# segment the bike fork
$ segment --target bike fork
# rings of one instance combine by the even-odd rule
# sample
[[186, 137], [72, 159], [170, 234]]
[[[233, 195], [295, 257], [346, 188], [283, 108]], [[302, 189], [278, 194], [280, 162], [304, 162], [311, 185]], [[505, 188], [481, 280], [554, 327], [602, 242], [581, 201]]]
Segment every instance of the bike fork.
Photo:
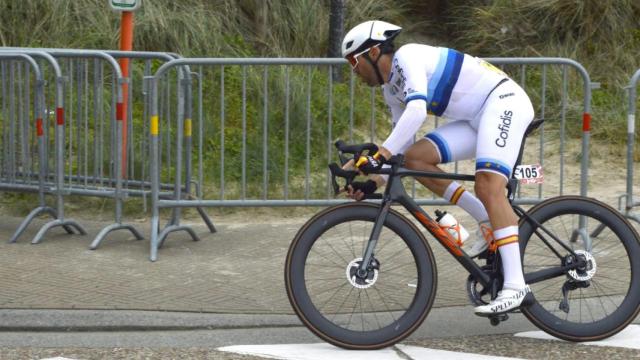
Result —
[[375, 221], [374, 226], [367, 245], [359, 267], [357, 271], [357, 276], [362, 277], [366, 277], [373, 255], [378, 240], [385, 220], [390, 210], [391, 205], [391, 201], [388, 201], [381, 206]]

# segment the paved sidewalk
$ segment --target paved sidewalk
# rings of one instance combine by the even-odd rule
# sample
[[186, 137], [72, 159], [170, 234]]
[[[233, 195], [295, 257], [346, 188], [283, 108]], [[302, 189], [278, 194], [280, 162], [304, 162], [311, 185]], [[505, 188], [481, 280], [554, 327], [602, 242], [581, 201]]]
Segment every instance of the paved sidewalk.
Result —
[[[159, 253], [159, 261], [149, 262], [149, 224], [141, 221], [138, 225], [148, 239], [137, 241], [126, 231], [112, 232], [96, 251], [88, 250], [88, 246], [105, 223], [95, 223], [79, 220], [89, 231], [87, 236], [67, 235], [60, 227], [50, 231], [39, 245], [31, 245], [31, 240], [39, 228], [48, 219], [39, 219], [13, 244], [6, 243], [20, 223], [21, 218], [4, 217], [0, 227], [0, 309], [112, 309], [205, 312], [236, 314], [293, 314], [284, 287], [284, 262], [289, 243], [306, 218], [265, 223], [252, 219], [253, 223], [240, 224], [213, 217], [219, 232], [212, 234], [198, 221], [193, 227], [203, 240], [195, 243], [185, 232], [172, 233]], [[465, 272], [435, 241], [432, 246], [436, 257], [439, 275], [436, 307], [468, 304], [464, 288]]]
[[[289, 219], [275, 217], [255, 216], [249, 211], [246, 216], [238, 215], [212, 217], [219, 232], [211, 234], [198, 218], [193, 220], [194, 229], [201, 237], [201, 241], [195, 242], [184, 232], [171, 233], [160, 253], [158, 261], [149, 262], [149, 221], [135, 224], [147, 238], [137, 242], [128, 231], [118, 231], [110, 234], [97, 250], [88, 250], [89, 245], [101, 228], [109, 224], [77, 219], [90, 232], [86, 236], [68, 235], [60, 227], [50, 231], [39, 245], [29, 243], [37, 231], [48, 219], [39, 219], [13, 244], [6, 243], [23, 219], [4, 215], [0, 227], [0, 309], [38, 309], [149, 310], [227, 314], [250, 314], [293, 315], [284, 287], [284, 263], [289, 244], [297, 231], [310, 215]], [[468, 273], [432, 238], [430, 244], [435, 256], [438, 274], [438, 285], [434, 307], [444, 307], [469, 305], [464, 287]], [[457, 218], [464, 224], [473, 224], [472, 220], [454, 211]]]

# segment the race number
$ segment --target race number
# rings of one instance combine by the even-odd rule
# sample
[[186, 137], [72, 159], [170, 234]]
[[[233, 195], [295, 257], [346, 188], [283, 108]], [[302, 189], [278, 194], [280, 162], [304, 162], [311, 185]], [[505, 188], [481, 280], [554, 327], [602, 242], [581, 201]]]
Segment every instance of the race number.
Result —
[[523, 184], [538, 184], [543, 183], [544, 177], [543, 178], [542, 166], [538, 164], [532, 165], [520, 165], [515, 169], [514, 173], [514, 177], [519, 180]]

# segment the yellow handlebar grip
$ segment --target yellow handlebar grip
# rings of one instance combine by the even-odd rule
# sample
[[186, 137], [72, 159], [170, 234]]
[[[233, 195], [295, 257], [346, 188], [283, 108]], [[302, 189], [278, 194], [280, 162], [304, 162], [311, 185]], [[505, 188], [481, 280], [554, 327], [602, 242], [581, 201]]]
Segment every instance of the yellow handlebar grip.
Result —
[[355, 166], [359, 168], [362, 165], [367, 163], [368, 162], [366, 157], [362, 156], [361, 156], [356, 163]]

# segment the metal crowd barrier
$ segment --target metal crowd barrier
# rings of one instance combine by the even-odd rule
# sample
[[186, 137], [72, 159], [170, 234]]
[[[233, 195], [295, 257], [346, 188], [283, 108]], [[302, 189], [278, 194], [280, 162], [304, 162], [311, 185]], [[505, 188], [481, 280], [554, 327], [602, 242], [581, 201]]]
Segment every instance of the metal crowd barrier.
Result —
[[[150, 192], [151, 183], [147, 176], [146, 171], [149, 167], [148, 148], [149, 148], [147, 122], [141, 121], [142, 129], [134, 132], [133, 110], [134, 106], [127, 106], [128, 132], [133, 140], [138, 140], [140, 156], [136, 157], [135, 141], [128, 142], [127, 147], [128, 156], [124, 182], [125, 186], [124, 195], [145, 196]], [[143, 78], [136, 82], [132, 81], [128, 87], [129, 93], [130, 105], [136, 105], [132, 84], [142, 84], [142, 100], [136, 104], [143, 104], [142, 119], [146, 119], [149, 111], [148, 91], [143, 80], [151, 74], [151, 61], [155, 60], [165, 63], [181, 57], [176, 54], [153, 52], [141, 52], [105, 51], [116, 59], [128, 58], [132, 61], [131, 65], [135, 66], [136, 59], [145, 61], [144, 67]], [[192, 113], [192, 102], [188, 100], [192, 93], [194, 75], [188, 66], [179, 67], [180, 75], [176, 86], [178, 90], [176, 95], [178, 104], [176, 111], [179, 118]], [[175, 184], [162, 184], [165, 191], [159, 195], [164, 198], [180, 199], [182, 193], [191, 194], [191, 182], [189, 182], [182, 187], [175, 188]], [[200, 216], [213, 234], [216, 230], [208, 215], [201, 207], [197, 207]], [[95, 249], [110, 230], [105, 227], [91, 244], [90, 249]], [[187, 160], [185, 166], [187, 173], [192, 173], [192, 164], [190, 160], [191, 144], [187, 142], [186, 148]], [[180, 227], [180, 209], [174, 209], [170, 226]], [[170, 112], [171, 94], [167, 93], [165, 112], [167, 116], [167, 121], [171, 121]], [[199, 189], [200, 183], [195, 184]], [[169, 153], [172, 148], [168, 148]]]
[[[341, 59], [178, 59], [162, 65], [150, 80], [151, 183], [152, 189], [151, 260], [157, 260], [157, 252], [169, 233], [184, 229], [197, 241], [197, 235], [187, 226], [181, 226], [173, 219], [165, 229], [160, 228], [160, 209], [191, 207], [257, 206], [324, 206], [345, 201], [333, 198], [328, 172], [323, 164], [334, 161], [333, 142], [339, 138], [351, 141], [382, 141], [388, 132], [388, 121], [378, 119], [383, 111], [376, 90], [360, 86], [352, 73], [347, 83], [334, 83], [332, 75], [334, 66], [342, 69], [346, 62]], [[554, 156], [543, 156], [546, 142], [555, 142], [561, 149], [555, 156], [558, 166], [534, 191], [523, 191], [516, 200], [520, 203], [536, 203], [547, 197], [572, 191], [586, 196], [587, 187], [591, 89], [589, 75], [581, 65], [573, 60], [558, 58], [492, 58], [487, 60], [502, 67], [531, 95], [538, 116], [548, 120], [537, 136], [538, 148], [534, 160], [541, 165]], [[169, 79], [176, 69], [187, 65], [196, 67], [200, 84], [193, 100], [198, 108], [197, 126], [193, 126], [190, 112], [169, 122], [159, 106], [166, 106], [164, 93]], [[565, 184], [566, 165], [564, 157], [567, 126], [575, 125], [575, 119], [582, 119], [582, 151], [580, 189], [569, 189]], [[208, 184], [197, 196], [203, 200], [186, 200], [182, 193], [193, 180], [196, 176], [199, 184]], [[420, 204], [447, 204], [414, 185], [414, 196]], [[576, 109], [569, 96], [568, 87], [574, 85], [582, 87], [581, 109]], [[161, 198], [160, 191], [163, 183], [175, 183], [176, 194], [173, 199]], [[172, 158], [163, 150], [172, 140], [177, 151]], [[197, 157], [197, 174], [184, 167], [192, 161], [191, 156]], [[561, 75], [561, 82], [555, 82], [546, 74], [553, 71]], [[194, 152], [189, 150], [195, 130], [198, 140]], [[569, 77], [569, 69], [576, 70], [577, 76]], [[327, 107], [316, 108], [321, 100]], [[560, 135], [547, 136], [550, 130]], [[530, 154], [525, 156], [525, 161], [532, 161]], [[311, 162], [313, 156], [323, 161]], [[283, 150], [274, 153], [273, 148]], [[532, 147], [533, 139], [526, 148]]]
[[[73, 226], [82, 234], [86, 233], [76, 222], [64, 220], [64, 204], [63, 195], [74, 195], [113, 198], [115, 203], [115, 223], [102, 229], [90, 245], [90, 249], [96, 249], [109, 232], [122, 229], [129, 230], [137, 240], [143, 238], [139, 231], [132, 226], [122, 223], [123, 201], [130, 196], [146, 197], [150, 192], [150, 182], [148, 174], [148, 135], [147, 122], [138, 120], [147, 117], [147, 91], [144, 87], [144, 77], [151, 74], [154, 67], [179, 57], [175, 54], [140, 52], [100, 51], [65, 49], [0, 48], [0, 54], [31, 54], [47, 60], [51, 64], [56, 92], [51, 98], [56, 98], [55, 111], [47, 111], [46, 89], [41, 105], [44, 115], [44, 169], [39, 173], [32, 169], [25, 169], [19, 173], [26, 178], [40, 181], [41, 185], [22, 183], [0, 184], [1, 190], [40, 192], [40, 206], [28, 215], [10, 241], [15, 242], [35, 217], [42, 213], [47, 213], [60, 220], [49, 223], [42, 227], [32, 242], [37, 243], [43, 239], [44, 233], [54, 226], [62, 225], [68, 233], [73, 233]], [[180, 96], [191, 92], [192, 81], [189, 67], [181, 68], [182, 80], [177, 86], [183, 88]], [[116, 59], [123, 57], [131, 58], [131, 79], [123, 79]], [[55, 140], [48, 141], [48, 114], [56, 114], [57, 124]], [[122, 85], [128, 81], [129, 103], [126, 114], [122, 113]], [[57, 197], [57, 210], [47, 207], [44, 200], [44, 193], [54, 193]], [[175, 191], [174, 184], [163, 184], [162, 198], [173, 198]], [[212, 232], [216, 230], [203, 210], [199, 208], [201, 216]], [[126, 115], [129, 141], [124, 147], [123, 124]], [[4, 116], [6, 124], [14, 125], [15, 119]], [[179, 211], [174, 211], [174, 219], [181, 217]], [[48, 160], [56, 160], [55, 166], [49, 166]], [[173, 103], [173, 99], [167, 98], [167, 104]], [[69, 106], [62, 106], [66, 98]], [[25, 107], [20, 113], [29, 112]], [[5, 75], [8, 80], [13, 73]], [[49, 157], [54, 151], [57, 156]], [[10, 132], [2, 131], [8, 137]]]
[[640, 206], [640, 198], [635, 199], [633, 195], [634, 179], [634, 154], [635, 132], [635, 128], [637, 104], [636, 90], [640, 79], [640, 69], [638, 69], [631, 78], [628, 90], [629, 97], [628, 100], [628, 119], [627, 158], [627, 193], [621, 196], [621, 200], [625, 198], [625, 208], [624, 213], [628, 218], [640, 223], [640, 216], [631, 213], [634, 207]]
[[[10, 90], [8, 96], [11, 104], [9, 112], [3, 111], [3, 136], [6, 140], [6, 124], [10, 129], [8, 135], [8, 151], [4, 150], [5, 160], [9, 157], [8, 166], [3, 163], [3, 169], [7, 169], [11, 180], [15, 180], [16, 170], [23, 179], [30, 179], [19, 183], [11, 181], [2, 185], [2, 190], [38, 192], [39, 196], [39, 207], [33, 210], [22, 223], [9, 241], [14, 243], [33, 219], [40, 214], [45, 213], [50, 215], [56, 219], [47, 223], [39, 230], [32, 242], [38, 243], [48, 230], [57, 226], [61, 226], [70, 234], [75, 230], [81, 234], [86, 234], [85, 230], [74, 220], [64, 218], [63, 194], [64, 190], [62, 169], [64, 156], [64, 111], [63, 80], [60, 69], [56, 61], [48, 54], [36, 51], [14, 52], [4, 52], [0, 52], [0, 58], [22, 57], [28, 59], [36, 74], [35, 98], [33, 111], [29, 110], [28, 103], [23, 102], [20, 111], [24, 116], [16, 116], [16, 110], [13, 106], [14, 96]], [[55, 93], [55, 111], [47, 112], [44, 87], [45, 82], [43, 72], [32, 57], [42, 58], [52, 67], [54, 75]], [[24, 158], [33, 133], [33, 127], [28, 125], [28, 119], [32, 111], [36, 118], [35, 127], [37, 139], [39, 168], [38, 172], [26, 162]], [[20, 125], [21, 131], [19, 142], [22, 147], [22, 167], [15, 167], [14, 147], [16, 140], [12, 135], [16, 124]], [[49, 177], [49, 144], [55, 147], [54, 152], [55, 165], [53, 177]], [[57, 202], [56, 211], [46, 205], [44, 196], [46, 192], [55, 194]], [[55, 136], [54, 141], [49, 141], [49, 131], [50, 127], [49, 114], [55, 114]], [[3, 91], [6, 79], [11, 85], [14, 73], [10, 70], [10, 74], [2, 73]], [[28, 92], [28, 83], [24, 89]], [[3, 97], [6, 101], [5, 91]], [[52, 178], [53, 182], [47, 181]]]
[[[111, 230], [128, 229], [138, 238], [143, 238], [135, 228], [121, 223], [122, 193], [121, 155], [122, 146], [121, 131], [123, 115], [119, 110], [122, 99], [122, 85], [124, 81], [119, 66], [113, 57], [103, 52], [88, 50], [66, 50], [46, 49], [45, 51], [63, 64], [60, 68], [65, 80], [63, 93], [57, 95], [61, 100], [68, 98], [69, 107], [56, 107], [57, 124], [63, 125], [62, 133], [55, 141], [56, 155], [58, 159], [56, 163], [56, 188], [59, 193], [89, 196], [101, 196], [114, 198], [116, 203], [116, 225], [107, 227]], [[113, 164], [110, 177], [115, 180], [111, 188], [101, 186], [94, 181], [89, 183], [89, 168], [93, 165], [93, 172], [102, 171], [102, 161], [99, 157], [103, 152], [103, 129], [105, 124], [111, 128], [111, 160]], [[113, 80], [110, 94], [103, 93], [103, 70], [105, 65], [110, 68]], [[112, 97], [111, 116], [105, 120], [102, 109], [103, 95]], [[49, 223], [43, 227], [31, 243], [41, 242], [43, 233], [50, 228], [59, 224]], [[92, 64], [95, 71], [92, 98], [89, 89], [89, 68]], [[89, 124], [89, 110], [92, 105], [93, 109], [93, 130]], [[31, 49], [2, 49], [2, 51], [36, 51]], [[60, 204], [58, 210], [60, 217], [65, 205]], [[95, 156], [90, 163], [90, 152]], [[91, 141], [94, 145], [91, 150], [89, 145]], [[63, 202], [59, 196], [59, 202]]]

